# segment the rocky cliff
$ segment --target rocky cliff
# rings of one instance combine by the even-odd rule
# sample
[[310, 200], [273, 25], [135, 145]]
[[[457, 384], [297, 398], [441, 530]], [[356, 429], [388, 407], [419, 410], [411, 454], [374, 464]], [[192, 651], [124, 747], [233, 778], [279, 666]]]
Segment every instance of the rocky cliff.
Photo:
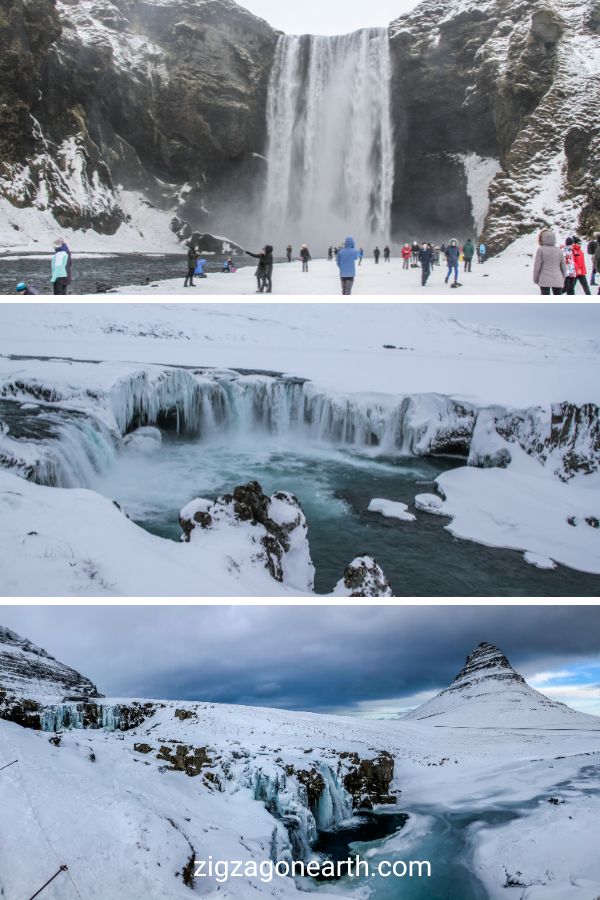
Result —
[[415, 11], [393, 23], [390, 29], [393, 65], [393, 99], [396, 128], [396, 174], [394, 212], [396, 229], [422, 236], [436, 234], [446, 237], [449, 222], [460, 233], [483, 234], [492, 252], [503, 249], [520, 236], [549, 223], [567, 231], [577, 229], [588, 235], [600, 227], [600, 127], [597, 96], [600, 43], [600, 8], [597, 0], [526, 0], [468, 0], [459, 4], [425, 0]]
[[85, 704], [103, 696], [89, 679], [57, 660], [43, 649], [5, 627], [0, 626], [0, 717], [30, 727], [41, 728], [41, 712], [48, 704], [60, 702], [66, 698], [77, 699]]
[[[0, 14], [1, 53], [0, 58], [0, 194], [16, 206], [52, 210], [61, 227], [92, 228], [112, 235], [133, 211], [139, 217], [139, 206], [150, 205], [193, 217], [196, 226], [209, 217], [209, 208], [225, 183], [229, 197], [242, 196], [254, 177], [255, 157], [264, 144], [266, 89], [277, 36], [267, 24], [228, 0], [4, 0]], [[127, 198], [130, 191], [139, 192], [137, 198]]]

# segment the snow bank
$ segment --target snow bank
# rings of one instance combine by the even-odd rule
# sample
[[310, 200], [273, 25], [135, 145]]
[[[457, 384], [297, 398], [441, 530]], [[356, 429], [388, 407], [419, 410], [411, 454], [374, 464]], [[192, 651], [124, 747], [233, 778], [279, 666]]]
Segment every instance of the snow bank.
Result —
[[456, 537], [475, 541], [490, 546], [524, 551], [591, 574], [600, 574], [600, 530], [594, 526], [600, 507], [600, 478], [598, 474], [575, 477], [567, 484], [560, 481], [546, 468], [515, 445], [511, 445], [512, 463], [505, 469], [481, 469], [466, 467], [446, 472], [436, 480], [445, 500], [438, 513], [452, 517], [452, 522], [446, 527]]

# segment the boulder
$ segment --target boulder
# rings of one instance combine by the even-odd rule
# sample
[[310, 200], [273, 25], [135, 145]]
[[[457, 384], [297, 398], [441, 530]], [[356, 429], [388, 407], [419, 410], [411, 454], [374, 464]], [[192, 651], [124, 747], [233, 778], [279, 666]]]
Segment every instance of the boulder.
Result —
[[393, 593], [390, 584], [378, 563], [372, 557], [364, 556], [355, 559], [346, 569], [343, 577], [334, 589], [333, 594], [337, 596], [357, 597], [392, 597]]

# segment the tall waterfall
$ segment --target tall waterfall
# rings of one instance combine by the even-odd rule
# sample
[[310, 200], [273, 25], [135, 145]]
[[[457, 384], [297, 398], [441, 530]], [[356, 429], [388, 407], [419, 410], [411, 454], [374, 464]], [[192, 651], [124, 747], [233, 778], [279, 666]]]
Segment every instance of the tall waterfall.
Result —
[[394, 174], [394, 156], [390, 90], [391, 63], [387, 29], [366, 29], [344, 36], [282, 36], [279, 40], [269, 88], [268, 105], [268, 171], [263, 213], [263, 238], [282, 249], [283, 242], [308, 243], [316, 254], [351, 233], [359, 243], [384, 242], [390, 239], [391, 209]]

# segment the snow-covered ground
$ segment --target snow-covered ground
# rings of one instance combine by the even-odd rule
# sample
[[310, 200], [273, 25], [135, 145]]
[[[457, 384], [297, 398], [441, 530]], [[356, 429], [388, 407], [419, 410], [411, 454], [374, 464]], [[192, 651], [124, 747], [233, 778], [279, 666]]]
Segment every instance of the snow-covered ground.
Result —
[[[429, 296], [439, 294], [453, 295], [459, 303], [461, 296], [539, 295], [539, 289], [532, 283], [533, 259], [537, 247], [537, 236], [527, 236], [518, 240], [499, 256], [481, 264], [474, 261], [471, 273], [462, 272], [460, 276], [461, 287], [454, 289], [444, 282], [448, 268], [444, 265], [435, 267], [426, 287], [421, 286], [421, 267], [404, 271], [398, 248], [394, 248], [395, 257], [388, 263], [381, 260], [377, 266], [372, 258], [366, 257], [362, 265], [358, 267], [353, 293], [358, 296], [401, 295]], [[129, 285], [120, 287], [119, 292], [127, 295], [144, 294], [193, 296], [222, 295], [251, 295], [256, 293], [255, 267], [245, 267], [230, 275], [212, 274], [205, 280], [197, 280], [194, 288], [183, 288], [186, 267], [182, 264], [182, 278], [156, 282], [151, 285]], [[300, 261], [275, 264], [273, 278], [273, 294], [278, 295], [340, 295], [341, 289], [337, 264], [323, 259], [313, 259], [308, 273], [303, 273]]]
[[[17, 473], [74, 489], [89, 486], [93, 469], [108, 467], [124, 446], [123, 437], [141, 424], [154, 425], [172, 408], [199, 433], [220, 434], [219, 423], [225, 415], [225, 426], [328, 443], [354, 446], [358, 451], [419, 455], [462, 444], [471, 464], [440, 476], [438, 486], [445, 500], [435, 511], [453, 518], [448, 527], [457, 537], [524, 551], [527, 562], [549, 568], [557, 563], [600, 575], [600, 529], [595, 527], [600, 506], [597, 439], [598, 367], [600, 352], [597, 337], [566, 337], [544, 323], [542, 306], [538, 334], [455, 319], [429, 306], [363, 305], [66, 305], [6, 304], [0, 307], [0, 393], [25, 415], [52, 414], [61, 439], [53, 442], [18, 436], [5, 424], [0, 441], [5, 468], [1, 475], [1, 587], [6, 594], [236, 595], [305, 594], [310, 583], [308, 561], [280, 584], [252, 561], [256, 532], [217, 514], [215, 530], [196, 529], [191, 545], [177, 545], [142, 531], [96, 493], [18, 482]], [[128, 452], [147, 452], [148, 440], [127, 438]], [[427, 515], [428, 503], [422, 504], [408, 515]], [[264, 375], [264, 369], [287, 377]]]
[[[266, 862], [309, 850], [316, 833], [343, 823], [353, 807], [346, 776], [361, 759], [388, 765], [387, 790], [398, 799], [384, 810], [408, 813], [408, 827], [379, 845], [376, 852], [385, 859], [419, 859], [419, 838], [426, 837], [435, 820], [449, 813], [470, 812], [477, 822], [468, 829], [464, 861], [484, 884], [490, 900], [504, 898], [507, 874], [519, 878], [518, 900], [591, 900], [600, 889], [600, 862], [597, 855], [598, 767], [600, 760], [600, 720], [556, 704], [529, 688], [496, 648], [484, 644], [473, 652], [454, 684], [434, 700], [436, 715], [419, 717], [382, 721], [206, 703], [150, 701], [140, 724], [127, 731], [94, 728], [61, 728], [67, 710], [75, 711], [77, 703], [53, 707], [58, 737], [0, 720], [0, 764], [18, 762], [2, 771], [0, 890], [7, 900], [31, 896], [63, 863], [69, 868], [47, 889], [46, 896], [60, 900], [76, 889], [89, 900], [185, 897], [189, 891], [181, 876], [190, 860], [236, 860]], [[290, 878], [265, 884], [253, 877], [217, 884], [215, 877], [194, 884], [202, 896], [245, 900], [249, 896], [298, 897], [296, 886]], [[438, 874], [457, 861], [444, 856], [449, 846], [441, 842], [429, 861]], [[365, 894], [346, 880], [333, 894], [351, 900]], [[321, 775], [319, 799], [309, 797], [301, 785]], [[505, 810], [515, 813], [509, 823], [490, 823], [488, 814]], [[125, 699], [91, 700], [109, 710], [133, 702]], [[363, 791], [373, 790], [377, 784], [367, 777]]]

